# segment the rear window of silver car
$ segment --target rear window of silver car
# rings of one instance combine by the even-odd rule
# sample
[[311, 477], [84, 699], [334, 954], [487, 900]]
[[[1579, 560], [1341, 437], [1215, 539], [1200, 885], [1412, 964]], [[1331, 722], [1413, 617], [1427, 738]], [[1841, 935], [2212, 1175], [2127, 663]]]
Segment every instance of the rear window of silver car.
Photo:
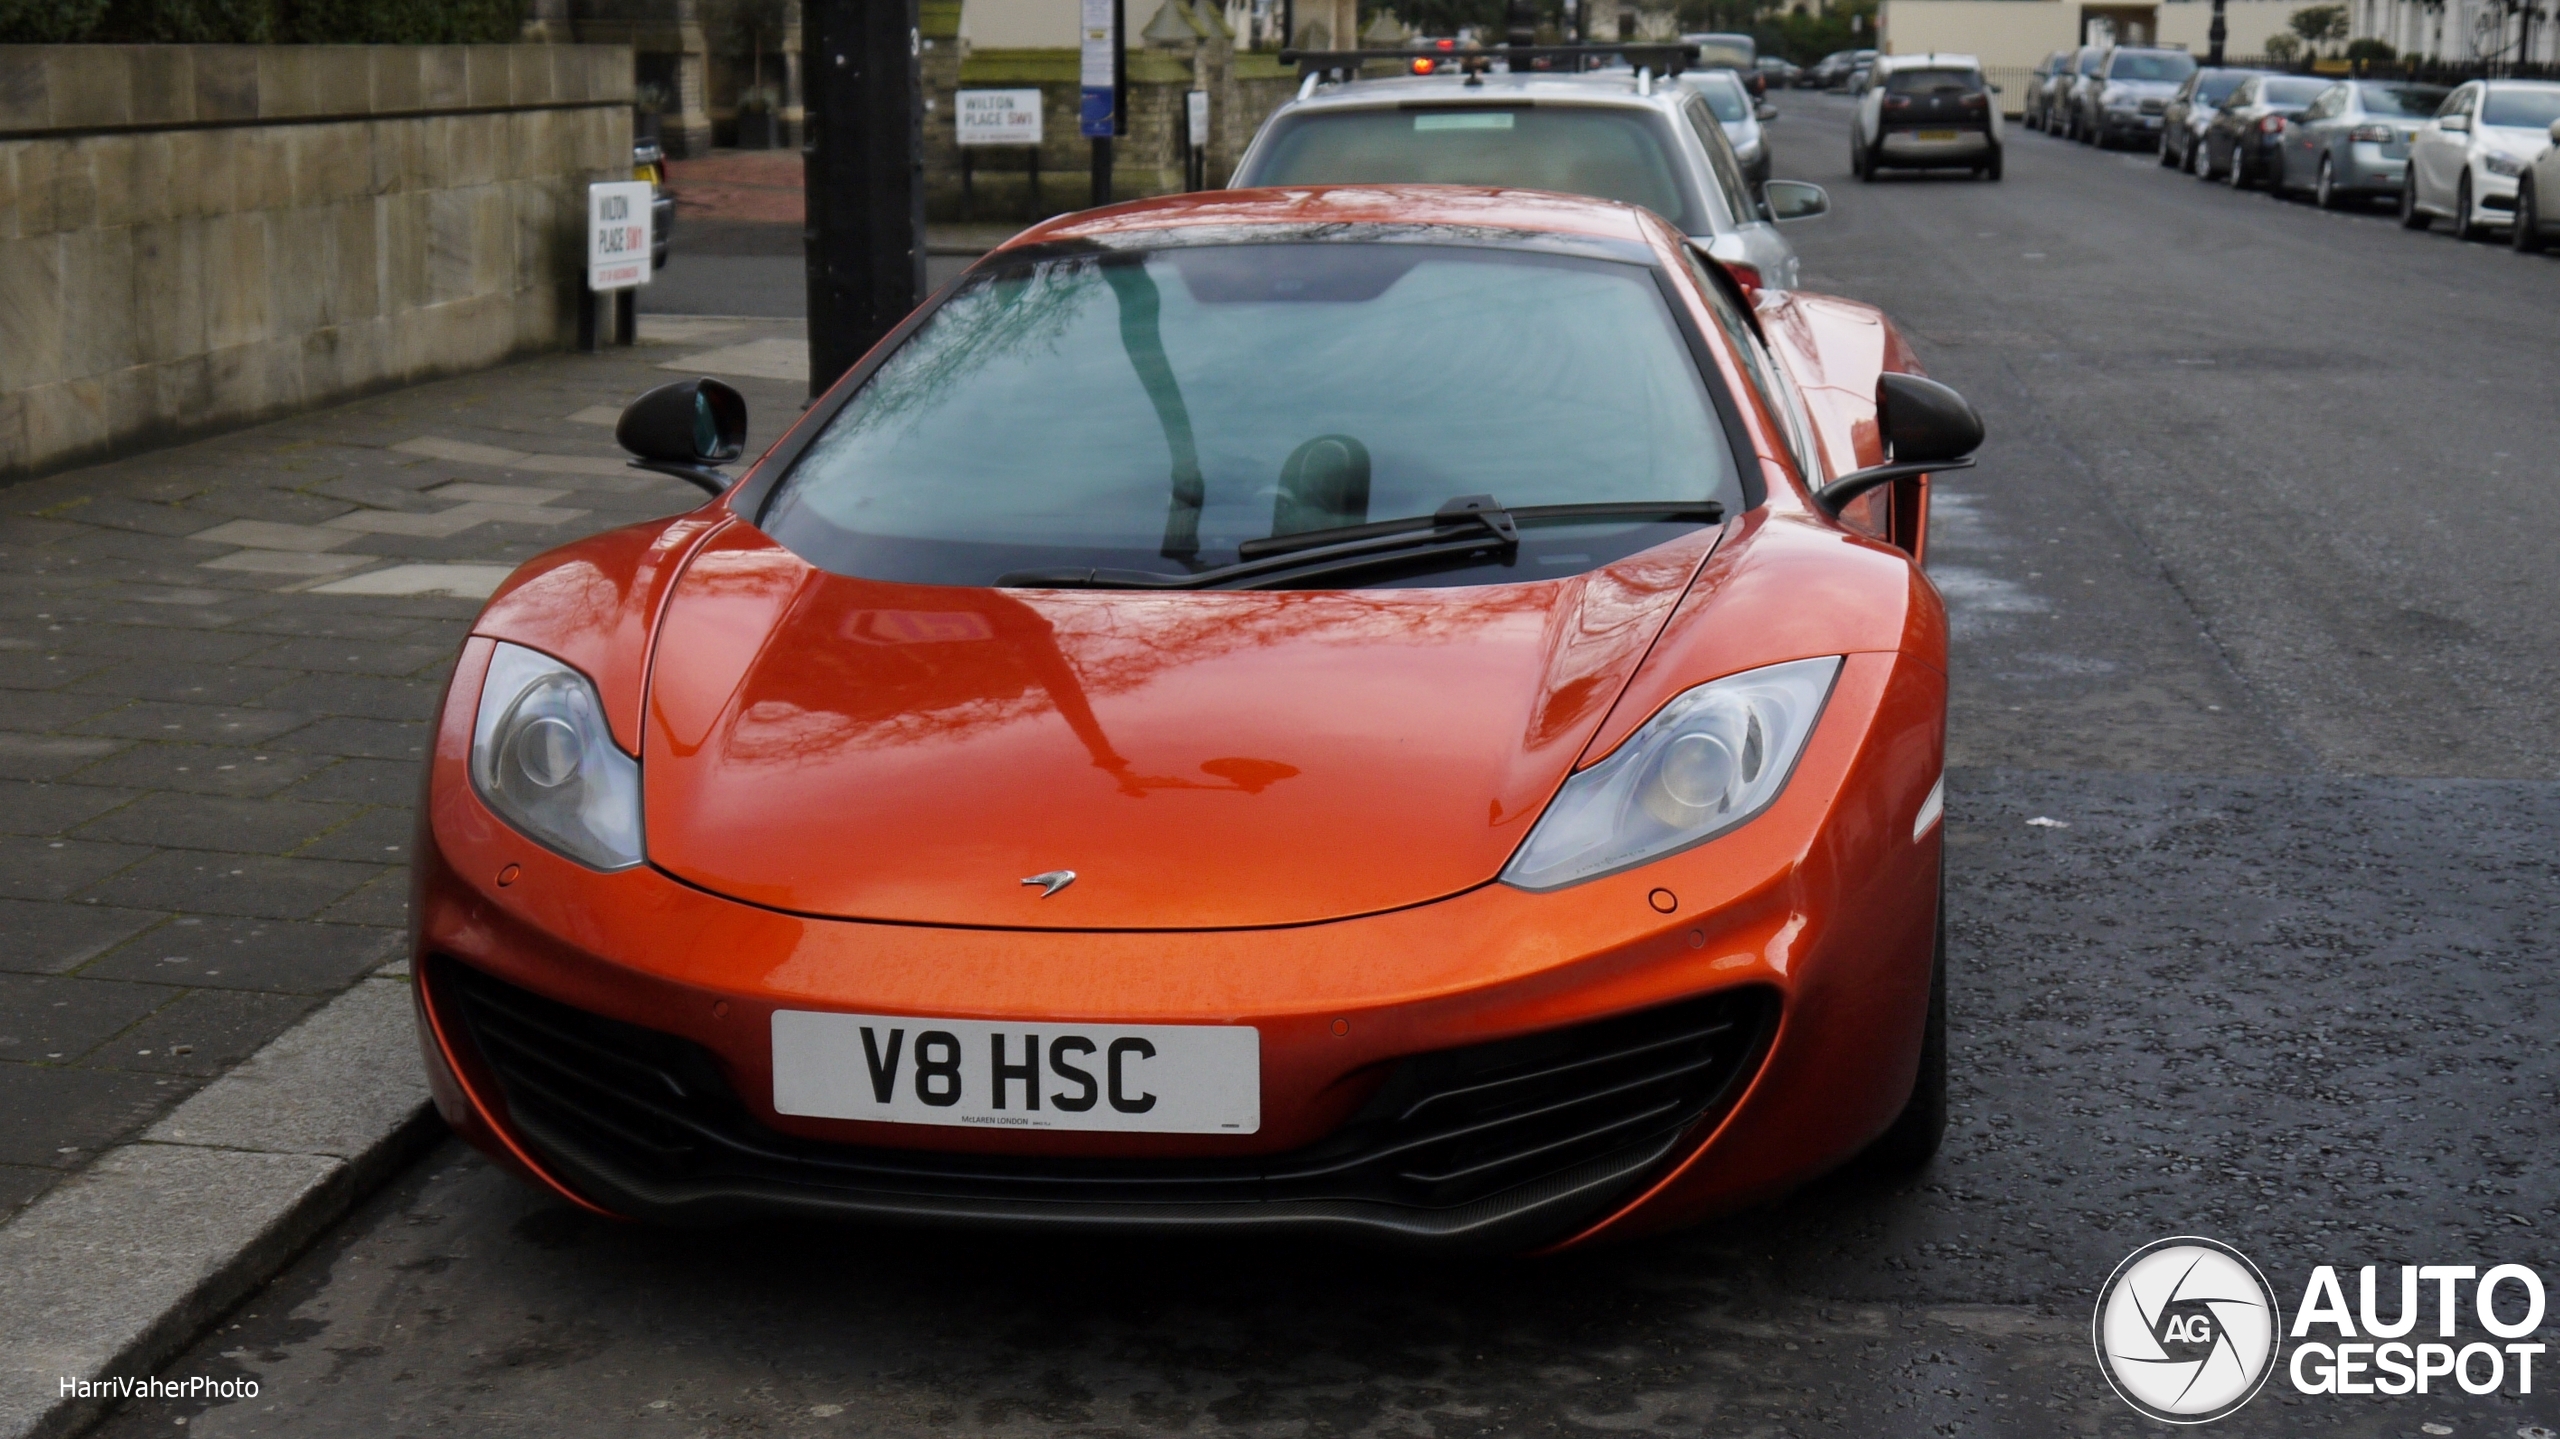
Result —
[[2432, 116], [2442, 104], [2448, 93], [2443, 87], [2365, 82], [2357, 86], [2362, 106], [2366, 113], [2378, 116], [2403, 116], [2421, 118]]
[[2261, 85], [2258, 96], [2260, 102], [2275, 105], [2306, 105], [2317, 99], [2333, 82], [2316, 78], [2268, 77]]
[[2197, 68], [2192, 56], [2177, 52], [2119, 52], [2112, 59], [2107, 78], [2120, 80], [2174, 83], [2183, 80]]
[[1709, 234], [1715, 228], [1692, 187], [1668, 118], [1650, 109], [1591, 106], [1434, 107], [1402, 109], [1311, 110], [1278, 117], [1264, 151], [1238, 185], [1422, 183], [1531, 188], [1586, 195], [1643, 206], [1666, 218], [1686, 235]]

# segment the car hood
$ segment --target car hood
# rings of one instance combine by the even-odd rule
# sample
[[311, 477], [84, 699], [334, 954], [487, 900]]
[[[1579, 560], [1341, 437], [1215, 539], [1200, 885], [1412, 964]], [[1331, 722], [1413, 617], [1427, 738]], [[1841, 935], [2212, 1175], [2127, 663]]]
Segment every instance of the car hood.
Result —
[[[708, 541], [675, 586], [656, 635], [641, 739], [649, 860], [677, 878], [748, 902], [804, 914], [916, 923], [1062, 929], [1190, 929], [1298, 924], [1418, 904], [1493, 880], [1600, 724], [1720, 534], [1711, 528], [1582, 575], [1557, 580], [1447, 589], [1179, 593], [999, 590], [886, 583], [821, 572], [743, 524]], [[1076, 878], [1047, 898], [1025, 878], [1062, 871]]]
[[2114, 87], [2121, 93], [2137, 98], [2166, 98], [2175, 96], [2180, 82], [2167, 82], [2124, 80], [2111, 80], [2103, 83]]

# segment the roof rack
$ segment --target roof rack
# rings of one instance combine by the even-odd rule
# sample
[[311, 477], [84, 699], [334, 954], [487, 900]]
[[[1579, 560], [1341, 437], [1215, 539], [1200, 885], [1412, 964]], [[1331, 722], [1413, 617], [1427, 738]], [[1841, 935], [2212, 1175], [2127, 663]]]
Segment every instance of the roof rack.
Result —
[[[1680, 42], [1625, 42], [1613, 44], [1509, 46], [1459, 51], [1433, 49], [1281, 50], [1277, 57], [1282, 66], [1295, 66], [1303, 78], [1338, 72], [1355, 79], [1365, 63], [1393, 63], [1409, 73], [1462, 73], [1472, 77], [1493, 71], [1496, 61], [1507, 61], [1511, 73], [1580, 72], [1596, 67], [1584, 62], [1623, 59], [1630, 65], [1667, 77], [1678, 75], [1701, 56], [1700, 45]], [[1412, 69], [1415, 61], [1430, 61], [1430, 69]]]

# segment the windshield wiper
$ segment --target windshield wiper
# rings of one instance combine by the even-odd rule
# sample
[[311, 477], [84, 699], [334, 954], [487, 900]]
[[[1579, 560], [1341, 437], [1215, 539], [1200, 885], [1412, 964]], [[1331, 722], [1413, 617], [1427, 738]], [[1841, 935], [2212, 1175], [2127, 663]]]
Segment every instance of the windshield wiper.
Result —
[[1189, 575], [1084, 567], [1052, 567], [1012, 571], [997, 578], [999, 588], [1115, 588], [1181, 590], [1255, 586], [1250, 582], [1287, 577], [1295, 581], [1386, 565], [1402, 565], [1493, 549], [1516, 553], [1521, 525], [1605, 519], [1693, 520], [1713, 524], [1723, 519], [1724, 507], [1717, 501], [1635, 501], [1504, 508], [1489, 494], [1454, 498], [1433, 514], [1249, 540], [1239, 546], [1239, 562]]

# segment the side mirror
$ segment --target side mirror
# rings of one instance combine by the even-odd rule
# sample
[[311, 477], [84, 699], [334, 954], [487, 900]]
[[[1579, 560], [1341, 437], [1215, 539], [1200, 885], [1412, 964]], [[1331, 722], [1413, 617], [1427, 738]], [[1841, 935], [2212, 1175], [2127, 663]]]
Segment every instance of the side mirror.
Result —
[[1993, 83], [1988, 86], [1989, 91], [1996, 94], [2000, 93], [2004, 93], [2004, 85], [1997, 83]]
[[2549, 132], [2552, 142], [2556, 145], [2560, 145], [2560, 120], [2555, 120], [2549, 128]]
[[1846, 504], [1877, 486], [1923, 474], [1972, 467], [1972, 455], [1985, 437], [1980, 414], [1954, 389], [1917, 375], [1889, 372], [1879, 377], [1876, 400], [1878, 425], [1886, 442], [1889, 462], [1841, 476], [1815, 493], [1815, 502], [1825, 513], [1836, 517]]
[[1830, 208], [1827, 192], [1820, 186], [1805, 182], [1782, 180], [1769, 180], [1762, 186], [1762, 195], [1772, 219], [1783, 222], [1813, 218], [1828, 213]]
[[747, 406], [738, 391], [714, 379], [698, 378], [666, 384], [646, 391], [627, 406], [616, 427], [616, 441], [634, 456], [632, 467], [681, 478], [717, 496], [728, 488], [731, 478], [714, 467], [740, 457], [747, 434]]
[[1764, 102], [1755, 107], [1755, 119], [1762, 123], [1774, 122], [1779, 116], [1779, 110], [1772, 104]]
[[2445, 117], [2439, 122], [2441, 130], [2451, 133], [2468, 133], [2472, 127], [2469, 116], [2457, 114]]

